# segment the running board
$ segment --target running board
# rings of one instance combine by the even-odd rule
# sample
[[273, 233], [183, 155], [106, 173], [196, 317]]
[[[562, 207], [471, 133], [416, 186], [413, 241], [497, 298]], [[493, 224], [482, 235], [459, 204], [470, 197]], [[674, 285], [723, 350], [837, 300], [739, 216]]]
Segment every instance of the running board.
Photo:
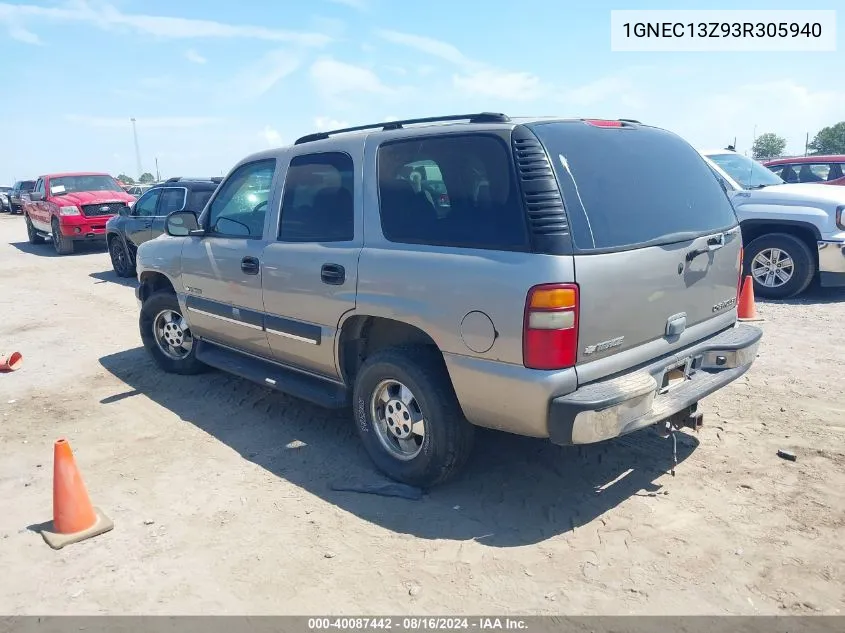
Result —
[[346, 387], [328, 380], [289, 369], [274, 363], [240, 353], [201, 339], [197, 344], [196, 358], [207, 365], [238, 376], [272, 389], [326, 408], [339, 409], [350, 406], [350, 392]]

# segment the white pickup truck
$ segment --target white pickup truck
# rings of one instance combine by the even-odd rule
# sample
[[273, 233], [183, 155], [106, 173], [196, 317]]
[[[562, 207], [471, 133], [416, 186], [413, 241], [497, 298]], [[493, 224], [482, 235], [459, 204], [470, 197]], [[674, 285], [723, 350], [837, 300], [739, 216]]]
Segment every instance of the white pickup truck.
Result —
[[744, 246], [744, 271], [753, 277], [755, 295], [772, 299], [785, 299], [802, 293], [818, 274], [821, 287], [845, 287], [845, 188], [815, 184], [788, 184], [760, 163], [729, 149], [700, 152], [711, 167], [730, 197], [740, 221]]

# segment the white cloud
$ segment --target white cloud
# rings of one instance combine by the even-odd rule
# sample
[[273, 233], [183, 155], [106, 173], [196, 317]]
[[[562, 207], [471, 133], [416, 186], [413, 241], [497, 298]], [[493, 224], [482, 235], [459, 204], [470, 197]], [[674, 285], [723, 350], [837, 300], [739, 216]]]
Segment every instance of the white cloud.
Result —
[[252, 62], [238, 72], [231, 81], [222, 85], [221, 99], [228, 101], [251, 101], [257, 99], [269, 91], [279, 82], [296, 71], [301, 65], [300, 54], [278, 49], [270, 51], [260, 58]]
[[[379, 37], [391, 43], [411, 48], [428, 56], [440, 59], [459, 68], [462, 72], [452, 75], [452, 86], [465, 94], [489, 98], [509, 99], [516, 101], [531, 101], [546, 93], [541, 81], [537, 76], [526, 72], [517, 72], [500, 69], [468, 57], [452, 44], [424, 36], [382, 29], [375, 31]], [[431, 72], [430, 66], [423, 66], [417, 70], [423, 75]]]
[[193, 63], [200, 64], [205, 64], [208, 60], [193, 49], [190, 49], [185, 52], [185, 58], [189, 61]]
[[364, 11], [369, 9], [369, 4], [368, 0], [329, 0], [329, 2], [340, 5], [343, 5], [356, 10], [360, 11]]
[[264, 130], [262, 131], [261, 136], [269, 147], [277, 147], [283, 145], [282, 140], [281, 134], [276, 129], [269, 126], [265, 126]]
[[241, 38], [289, 42], [304, 46], [323, 46], [332, 39], [325, 34], [295, 31], [252, 25], [237, 25], [208, 20], [126, 13], [107, 3], [92, 3], [85, 0], [71, 0], [56, 7], [46, 7], [37, 5], [0, 3], [0, 24], [5, 23], [11, 34], [17, 30], [19, 40], [22, 33], [20, 24], [27, 19], [86, 23], [104, 30], [129, 29], [141, 34], [172, 39], [215, 38]]
[[464, 56], [457, 47], [442, 41], [422, 36], [390, 30], [380, 29], [375, 32], [381, 38], [391, 43], [414, 49], [431, 56], [439, 58], [455, 65], [464, 66], [475, 66], [479, 64]]
[[345, 121], [321, 116], [319, 116], [314, 119], [315, 130], [319, 132], [346, 128], [349, 127], [349, 123]]
[[329, 57], [319, 59], [312, 64], [310, 71], [311, 81], [318, 93], [325, 98], [332, 99], [343, 95], [367, 93], [377, 95], [391, 95], [394, 91], [384, 85], [375, 73], [369, 69], [338, 61]]
[[682, 101], [661, 98], [651, 105], [650, 112], [641, 114], [641, 120], [665, 127], [679, 134], [698, 147], [723, 147], [737, 138], [737, 150], [744, 151], [752, 146], [755, 125], [757, 135], [770, 131], [787, 139], [787, 153], [803, 153], [807, 132], [811, 140], [817, 131], [842, 119], [845, 89], [812, 89], [792, 79], [778, 79], [738, 87], [729, 91], [690, 95]]
[[384, 69], [395, 74], [402, 76], [407, 76], [408, 72], [405, 68], [401, 66], [391, 65], [386, 65]]
[[[138, 118], [136, 122], [139, 128], [184, 128], [204, 126], [220, 122], [221, 119], [214, 117], [150, 117], [148, 118]], [[129, 129], [131, 125], [130, 117], [97, 117], [93, 116], [69, 114], [64, 117], [69, 122], [95, 127], [106, 128], [119, 128], [124, 127]]]
[[506, 98], [516, 101], [530, 101], [535, 99], [543, 93], [543, 88], [540, 79], [534, 75], [523, 72], [508, 72], [489, 69], [466, 75], [453, 75], [453, 84], [456, 88], [469, 94], [484, 96], [494, 98]]

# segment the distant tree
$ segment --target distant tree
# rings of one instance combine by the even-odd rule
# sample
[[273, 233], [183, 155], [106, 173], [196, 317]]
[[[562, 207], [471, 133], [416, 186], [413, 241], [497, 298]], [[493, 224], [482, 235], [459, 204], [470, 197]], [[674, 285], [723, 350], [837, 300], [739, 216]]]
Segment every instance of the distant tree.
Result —
[[147, 184], [155, 182], [155, 178], [150, 172], [145, 172], [139, 177], [138, 182], [142, 184]]
[[783, 152], [786, 146], [786, 139], [770, 132], [761, 134], [754, 142], [752, 149], [753, 157], [756, 159], [780, 156]]
[[824, 154], [845, 154], [845, 120], [832, 126], [824, 128], [817, 133], [813, 140], [809, 143], [808, 147], [813, 153]]
[[131, 177], [125, 174], [121, 173], [121, 174], [117, 176], [117, 180], [125, 184], [134, 184], [135, 180]]

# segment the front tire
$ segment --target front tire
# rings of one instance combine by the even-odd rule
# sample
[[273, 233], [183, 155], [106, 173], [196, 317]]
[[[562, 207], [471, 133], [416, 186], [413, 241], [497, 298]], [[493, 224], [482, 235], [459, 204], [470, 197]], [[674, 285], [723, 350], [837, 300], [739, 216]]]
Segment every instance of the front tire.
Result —
[[74, 251], [74, 242], [62, 235], [58, 221], [54, 218], [51, 223], [52, 233], [52, 239], [55, 251], [59, 255], [71, 255]]
[[786, 299], [802, 293], [811, 283], [816, 271], [816, 264], [809, 247], [800, 239], [792, 235], [784, 233], [774, 233], [761, 236], [753, 240], [745, 249], [744, 275], [751, 275], [754, 281], [754, 295], [771, 299]]
[[38, 233], [31, 221], [28, 215], [25, 216], [25, 221], [29, 243], [35, 245], [44, 243], [44, 237]]
[[113, 268], [118, 277], [125, 278], [134, 277], [136, 273], [135, 267], [131, 257], [121, 238], [116, 235], [109, 239], [108, 244], [109, 252]]
[[165, 372], [184, 375], [194, 375], [207, 371], [208, 367], [196, 358], [196, 342], [183, 315], [176, 295], [168, 291], [159, 291], [154, 293], [145, 300], [142, 307], [139, 320], [140, 334], [145, 347], [159, 367]]
[[464, 417], [440, 354], [435, 350], [419, 347], [389, 348], [374, 354], [365, 361], [357, 375], [354, 388], [356, 428], [367, 452], [378, 469], [390, 478], [403, 483], [425, 488], [444, 482], [455, 475], [467, 461], [472, 449], [474, 428]]

